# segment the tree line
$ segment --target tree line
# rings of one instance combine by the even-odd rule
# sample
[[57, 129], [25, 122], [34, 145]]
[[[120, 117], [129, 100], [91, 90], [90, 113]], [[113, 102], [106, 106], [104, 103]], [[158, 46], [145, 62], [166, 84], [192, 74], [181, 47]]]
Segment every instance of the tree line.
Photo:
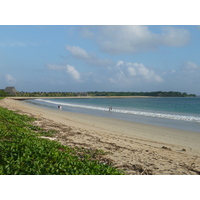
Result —
[[[69, 97], [88, 96], [94, 96], [92, 97], [99, 96], [106, 96], [104, 97], [110, 96], [108, 97], [117, 96], [136, 96], [163, 97], [196, 97], [196, 95], [194, 94], [187, 94], [186, 92], [180, 93], [182, 92], [168, 91], [169, 92], [163, 91], [145, 92], [108, 92], [104, 91], [100, 92], [99, 91], [91, 92], [93, 91], [85, 92], [25, 92], [21, 91], [23, 92], [18, 92], [13, 96], [24, 97]], [[12, 96], [3, 91], [4, 90], [0, 90], [0, 96], [4, 97], [8, 96]]]
[[106, 91], [100, 92], [97, 91], [93, 92], [88, 92], [88, 95], [91, 96], [144, 96], [161, 97], [194, 97], [197, 95], [193, 94], [187, 94], [186, 92], [180, 93], [182, 92], [167, 91], [169, 92], [162, 91], [146, 92], [104, 92]]
[[21, 97], [71, 97], [78, 96], [78, 94], [77, 93], [69, 92], [19, 92], [15, 95]]
[[0, 91], [0, 97], [5, 97], [9, 95], [5, 92], [6, 91], [1, 90]]

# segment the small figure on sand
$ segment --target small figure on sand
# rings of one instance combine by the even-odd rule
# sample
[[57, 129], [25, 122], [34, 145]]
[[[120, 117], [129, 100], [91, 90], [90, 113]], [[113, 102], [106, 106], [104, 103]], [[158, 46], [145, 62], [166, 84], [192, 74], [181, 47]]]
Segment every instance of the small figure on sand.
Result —
[[112, 107], [109, 107], [109, 111], [113, 110], [112, 109]]
[[62, 110], [62, 106], [58, 105], [58, 109]]

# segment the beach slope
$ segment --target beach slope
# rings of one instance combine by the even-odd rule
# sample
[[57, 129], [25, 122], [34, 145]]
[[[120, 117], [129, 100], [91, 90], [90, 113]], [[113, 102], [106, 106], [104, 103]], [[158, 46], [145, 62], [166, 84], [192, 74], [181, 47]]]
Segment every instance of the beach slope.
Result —
[[200, 133], [185, 131], [163, 127], [130, 122], [120, 120], [75, 113], [67, 112], [59, 110], [53, 110], [26, 103], [26, 102], [14, 100], [11, 98], [7, 98], [0, 101], [0, 106], [37, 118], [34, 124], [45, 129], [54, 129], [58, 131], [58, 134], [52, 139], [60, 141], [63, 144], [70, 146], [101, 149], [109, 153], [105, 155], [105, 159], [111, 163], [117, 168], [124, 169], [127, 174], [156, 174], [160, 175], [167, 174], [172, 174], [176, 175], [181, 174], [200, 174]]

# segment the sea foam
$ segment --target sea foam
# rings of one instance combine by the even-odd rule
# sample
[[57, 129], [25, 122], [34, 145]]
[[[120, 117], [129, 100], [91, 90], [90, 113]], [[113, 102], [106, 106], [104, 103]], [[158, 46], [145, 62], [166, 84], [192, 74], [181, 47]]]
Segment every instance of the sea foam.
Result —
[[[194, 122], [200, 122], [200, 117], [192, 116], [181, 115], [175, 114], [157, 113], [153, 112], [137, 111], [132, 110], [116, 109], [112, 109], [112, 112], [125, 114], [136, 115], [148, 117], [161, 118], [165, 119], [180, 120]], [[59, 102], [51, 101], [53, 100], [35, 99], [38, 101], [44, 102], [48, 103], [53, 104], [72, 107], [79, 108], [89, 109], [103, 111], [109, 112], [109, 108], [102, 107], [96, 106], [92, 106], [76, 104], [67, 103]]]

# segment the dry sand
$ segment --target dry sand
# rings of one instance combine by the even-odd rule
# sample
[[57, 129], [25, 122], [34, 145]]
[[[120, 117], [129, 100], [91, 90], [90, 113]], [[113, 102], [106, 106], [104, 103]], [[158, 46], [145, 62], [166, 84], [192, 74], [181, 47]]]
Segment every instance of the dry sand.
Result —
[[38, 118], [34, 123], [36, 125], [48, 129], [53, 129], [58, 130], [59, 134], [57, 134], [55, 138], [50, 138], [59, 141], [65, 145], [100, 149], [111, 152], [104, 156], [106, 162], [112, 163], [116, 168], [124, 169], [127, 174], [149, 174], [168, 175], [173, 174], [177, 175], [182, 174], [200, 174], [200, 133], [180, 130], [157, 126], [138, 123], [129, 122], [121, 120], [107, 118], [94, 116], [83, 114], [73, 113], [57, 110], [53, 110], [32, 105], [22, 101], [14, 100], [10, 98], [7, 98], [0, 101], [0, 106], [31, 116]]

